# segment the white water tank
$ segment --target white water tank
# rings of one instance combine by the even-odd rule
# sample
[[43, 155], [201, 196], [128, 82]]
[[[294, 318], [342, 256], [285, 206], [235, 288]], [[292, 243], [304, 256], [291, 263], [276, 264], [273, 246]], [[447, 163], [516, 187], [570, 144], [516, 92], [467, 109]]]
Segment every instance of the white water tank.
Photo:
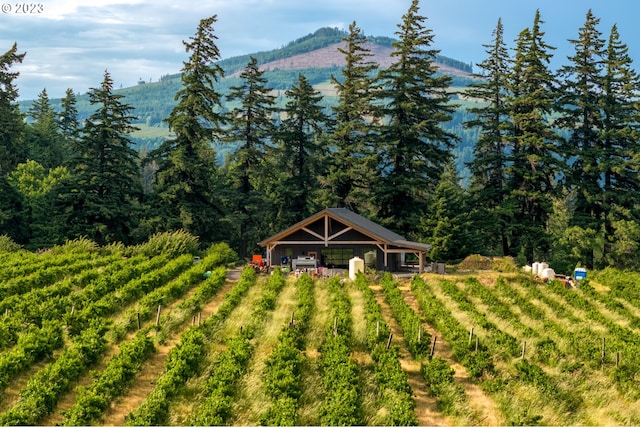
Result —
[[376, 264], [376, 251], [370, 251], [364, 253], [364, 261], [366, 266], [373, 268], [375, 268]]
[[532, 265], [532, 267], [531, 272], [533, 276], [535, 276], [539, 275], [540, 271], [541, 271], [539, 262], [534, 262]]
[[349, 260], [349, 276], [350, 280], [355, 281], [358, 272], [364, 272], [364, 260], [356, 256], [356, 257], [353, 258]]
[[539, 273], [543, 273], [541, 272], [545, 270], [545, 269], [549, 268], [549, 264], [545, 262], [540, 262], [539, 271]]
[[550, 280], [554, 280], [555, 278], [555, 272], [553, 269], [549, 268], [545, 268], [541, 271], [540, 276], [543, 279]]

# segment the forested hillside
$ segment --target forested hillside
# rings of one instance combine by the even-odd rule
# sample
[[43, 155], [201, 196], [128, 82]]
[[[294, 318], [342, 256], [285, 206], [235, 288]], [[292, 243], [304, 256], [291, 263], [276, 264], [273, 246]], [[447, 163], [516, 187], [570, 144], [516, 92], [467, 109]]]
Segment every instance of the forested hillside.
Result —
[[0, 57], [2, 137], [0, 155], [0, 233], [30, 249], [43, 249], [72, 238], [86, 237], [100, 245], [139, 243], [158, 232], [184, 230], [199, 237], [203, 245], [225, 240], [243, 259], [262, 249], [256, 243], [326, 207], [346, 207], [410, 239], [431, 244], [430, 259], [456, 261], [474, 253], [515, 257], [519, 264], [544, 259], [563, 273], [576, 267], [640, 269], [640, 192], [639, 79], [615, 25], [605, 38], [598, 29], [599, 21], [589, 10], [576, 38], [567, 41], [575, 52], [559, 70], [549, 68], [554, 49], [545, 42], [544, 21], [539, 11], [510, 47], [503, 38], [502, 21], [498, 21], [476, 75], [468, 75], [469, 66], [443, 57], [433, 46], [434, 36], [414, 0], [398, 27], [397, 40], [366, 37], [354, 21], [347, 32], [324, 28], [277, 50], [221, 61], [215, 34], [216, 15], [201, 20], [193, 36], [184, 41], [188, 58], [179, 73], [129, 88], [115, 88], [109, 71], [87, 94], [78, 95], [70, 88], [62, 100], [50, 100], [45, 90], [31, 104], [17, 104], [17, 74], [10, 70], [25, 57], [16, 44]]
[[[264, 76], [268, 81], [267, 86], [280, 93], [290, 88], [302, 73], [323, 95], [323, 103], [328, 109], [336, 104], [335, 91], [330, 85], [331, 76], [339, 76], [344, 62], [344, 57], [338, 50], [347, 32], [335, 28], [323, 28], [291, 42], [282, 48], [219, 60], [218, 64], [223, 68], [225, 77], [215, 85], [222, 94], [228, 94], [230, 87], [238, 84], [238, 74], [246, 65], [251, 57], [255, 58], [265, 72]], [[156, 147], [171, 134], [165, 121], [176, 104], [175, 94], [182, 86], [181, 75], [177, 73], [162, 76], [156, 81], [140, 81], [137, 86], [114, 89], [114, 93], [124, 96], [125, 102], [132, 107], [134, 118], [132, 122], [141, 129], [131, 135], [138, 146], [151, 149]], [[472, 69], [470, 65], [438, 54], [434, 60], [444, 72], [452, 76], [452, 87], [464, 87], [472, 81], [471, 75]], [[367, 36], [368, 48], [374, 52], [372, 60], [380, 64], [388, 64], [390, 60], [392, 38]], [[96, 108], [90, 104], [88, 94], [77, 94], [77, 114], [81, 122], [90, 116]], [[20, 102], [21, 111], [28, 112], [34, 100]], [[51, 106], [56, 110], [60, 109], [61, 99], [50, 99]], [[288, 58], [294, 57], [307, 66], [294, 66]], [[283, 96], [278, 96], [279, 107], [283, 107], [286, 100]], [[315, 54], [319, 51], [327, 52], [320, 59]], [[470, 146], [471, 139], [462, 146]], [[464, 115], [464, 110], [459, 110], [460, 114]]]

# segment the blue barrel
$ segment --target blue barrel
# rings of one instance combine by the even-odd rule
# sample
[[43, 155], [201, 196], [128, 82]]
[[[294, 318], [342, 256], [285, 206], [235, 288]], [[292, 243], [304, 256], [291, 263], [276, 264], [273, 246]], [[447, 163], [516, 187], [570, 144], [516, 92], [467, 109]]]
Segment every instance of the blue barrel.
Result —
[[584, 268], [575, 268], [574, 273], [574, 279], [577, 281], [588, 278], [587, 277], [587, 270]]

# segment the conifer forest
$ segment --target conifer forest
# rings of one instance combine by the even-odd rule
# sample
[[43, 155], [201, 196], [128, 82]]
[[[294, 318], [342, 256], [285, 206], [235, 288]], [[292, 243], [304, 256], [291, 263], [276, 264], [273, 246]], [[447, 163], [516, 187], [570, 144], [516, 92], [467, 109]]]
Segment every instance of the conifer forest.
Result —
[[[415, 0], [397, 25], [393, 46], [393, 64], [385, 68], [370, 60], [365, 37], [355, 20], [350, 26], [340, 50], [347, 64], [330, 76], [336, 92], [336, 102], [328, 108], [320, 91], [302, 74], [285, 89], [285, 105], [278, 104], [256, 58], [250, 57], [232, 88], [219, 90], [224, 76], [215, 34], [216, 15], [203, 19], [183, 44], [188, 57], [180, 72], [181, 85], [175, 94], [175, 106], [163, 120], [172, 134], [150, 150], [136, 148], [129, 135], [136, 129], [136, 112], [116, 89], [108, 69], [88, 94], [93, 113], [81, 121], [78, 116], [76, 94], [71, 87], [55, 109], [44, 89], [26, 112], [18, 107], [19, 73], [13, 69], [28, 56], [14, 43], [0, 58], [0, 233], [27, 250], [41, 250], [83, 237], [101, 246], [113, 244], [137, 245], [158, 233], [183, 230], [199, 238], [202, 247], [225, 241], [243, 259], [260, 250], [256, 243], [326, 207], [346, 207], [414, 241], [431, 244], [430, 260], [456, 263], [471, 254], [513, 257], [519, 265], [544, 259], [560, 271], [572, 271], [575, 266], [632, 270], [640, 268], [640, 179], [639, 108], [640, 81], [615, 25], [609, 29], [599, 28], [599, 19], [589, 11], [571, 43], [574, 52], [560, 69], [549, 68], [554, 47], [547, 44], [541, 10], [513, 41], [504, 40], [502, 21], [498, 20], [470, 84], [453, 90], [451, 76], [439, 72], [435, 61], [440, 52], [433, 48], [434, 35]], [[454, 154], [462, 132], [474, 136], [473, 154], [463, 165], [468, 175], [463, 178]], [[465, 121], [445, 128], [461, 110]], [[220, 147], [235, 147], [220, 156]]]

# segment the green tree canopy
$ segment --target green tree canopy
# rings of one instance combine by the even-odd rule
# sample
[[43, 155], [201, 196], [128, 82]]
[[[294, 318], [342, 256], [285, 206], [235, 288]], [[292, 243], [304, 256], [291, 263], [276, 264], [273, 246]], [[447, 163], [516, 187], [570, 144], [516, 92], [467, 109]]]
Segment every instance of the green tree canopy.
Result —
[[89, 101], [98, 108], [86, 122], [81, 135], [74, 145], [74, 156], [71, 161], [70, 178], [63, 181], [59, 188], [59, 195], [61, 227], [65, 230], [66, 236], [80, 237], [85, 236], [99, 244], [118, 242], [128, 243], [132, 231], [137, 225], [137, 202], [142, 194], [138, 173], [138, 156], [127, 135], [136, 129], [130, 123], [134, 118], [130, 113], [131, 107], [121, 101], [122, 95], [113, 94], [113, 80], [106, 70], [100, 87], [89, 89]]
[[450, 77], [437, 73], [435, 59], [439, 51], [432, 48], [434, 37], [433, 32], [425, 27], [426, 18], [419, 14], [418, 0], [413, 0], [396, 33], [400, 39], [393, 44], [393, 64], [379, 73], [381, 89], [376, 93], [380, 108], [378, 114], [383, 124], [379, 129], [380, 136], [375, 149], [382, 155], [379, 169], [381, 181], [377, 188], [376, 200], [379, 209], [377, 216], [384, 224], [406, 236], [414, 230], [413, 224], [418, 223], [420, 217], [426, 214], [426, 202], [428, 194], [434, 190], [445, 166], [451, 157], [451, 149], [456, 139], [455, 135], [444, 130], [442, 124], [450, 120], [455, 107], [450, 102], [450, 96], [447, 90], [451, 81]]
[[220, 140], [221, 127], [225, 122], [221, 94], [215, 89], [216, 82], [225, 75], [216, 63], [220, 58], [213, 26], [217, 19], [215, 15], [200, 21], [195, 36], [183, 43], [190, 56], [182, 70], [183, 88], [176, 93], [177, 104], [171, 112], [167, 121], [174, 137], [166, 141], [156, 150], [150, 153], [149, 160], [157, 162], [156, 186], [150, 202], [153, 206], [150, 217], [145, 221], [145, 228], [150, 232], [184, 229], [195, 235], [200, 236], [203, 243], [209, 243], [218, 240], [221, 235], [218, 223], [223, 214], [217, 192], [217, 173], [216, 156], [212, 145]]

